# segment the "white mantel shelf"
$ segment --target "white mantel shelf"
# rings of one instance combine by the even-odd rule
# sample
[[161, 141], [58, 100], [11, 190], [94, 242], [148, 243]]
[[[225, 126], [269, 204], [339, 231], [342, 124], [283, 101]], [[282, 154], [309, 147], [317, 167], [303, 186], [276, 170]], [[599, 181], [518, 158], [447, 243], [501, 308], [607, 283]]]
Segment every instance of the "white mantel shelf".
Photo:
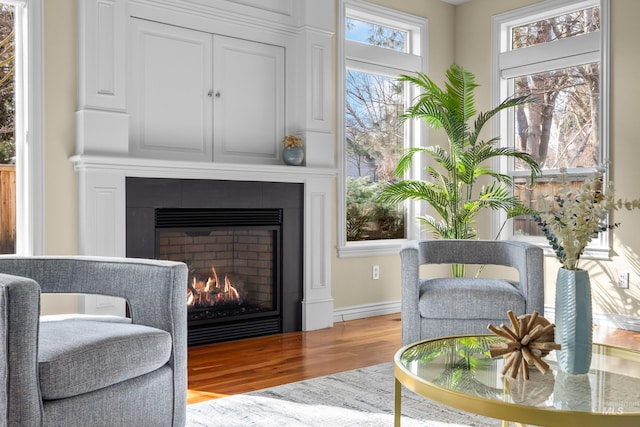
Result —
[[223, 179], [243, 181], [303, 182], [313, 179], [333, 179], [337, 173], [336, 169], [315, 167], [259, 164], [240, 164], [147, 159], [119, 156], [79, 155], [75, 155], [70, 158], [76, 172], [87, 170], [116, 171], [126, 171], [126, 176], [135, 177], [154, 177], [192, 179]]

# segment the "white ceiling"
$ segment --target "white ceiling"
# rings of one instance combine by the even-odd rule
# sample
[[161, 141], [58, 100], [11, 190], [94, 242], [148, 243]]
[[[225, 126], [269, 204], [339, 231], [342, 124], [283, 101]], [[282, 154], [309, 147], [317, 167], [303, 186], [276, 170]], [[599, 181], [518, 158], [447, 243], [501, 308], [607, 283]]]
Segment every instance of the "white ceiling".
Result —
[[442, 0], [442, 1], [455, 5], [459, 5], [467, 2], [472, 0]]

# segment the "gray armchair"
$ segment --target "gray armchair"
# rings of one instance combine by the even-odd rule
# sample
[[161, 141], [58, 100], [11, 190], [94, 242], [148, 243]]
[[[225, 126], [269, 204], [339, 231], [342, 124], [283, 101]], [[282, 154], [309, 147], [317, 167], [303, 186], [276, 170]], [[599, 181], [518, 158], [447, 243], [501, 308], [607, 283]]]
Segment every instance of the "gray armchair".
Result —
[[[73, 257], [30, 257], [0, 256], [0, 375], [4, 382], [4, 391], [0, 396], [0, 425], [15, 426], [155, 426], [184, 426], [186, 417], [187, 367], [186, 291], [188, 270], [184, 263], [136, 259]], [[88, 317], [78, 316], [60, 320], [40, 321], [40, 292], [96, 294], [123, 297], [127, 302], [131, 318]]]
[[[403, 345], [434, 337], [468, 334], [482, 334], [491, 333], [486, 329], [489, 323], [496, 325], [509, 322], [507, 311], [511, 310], [517, 315], [537, 311], [542, 316], [544, 312], [543, 250], [533, 244], [515, 241], [453, 240], [408, 241], [400, 251], [402, 274], [401, 278], [402, 294], [401, 300], [402, 334]], [[518, 271], [518, 280], [481, 278], [420, 277], [420, 266], [428, 264], [462, 264], [499, 265], [513, 267]], [[428, 266], [422, 271], [428, 274]]]

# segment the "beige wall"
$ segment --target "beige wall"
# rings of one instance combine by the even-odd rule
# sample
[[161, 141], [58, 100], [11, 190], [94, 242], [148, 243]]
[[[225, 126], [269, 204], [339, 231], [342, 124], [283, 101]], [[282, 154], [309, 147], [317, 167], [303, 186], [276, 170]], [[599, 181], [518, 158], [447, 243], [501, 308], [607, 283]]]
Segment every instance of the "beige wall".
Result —
[[[45, 253], [50, 254], [78, 254], [77, 221], [77, 177], [68, 158], [75, 152], [75, 122], [77, 75], [76, 43], [76, 0], [45, 1], [45, 242]], [[429, 74], [437, 81], [442, 81], [446, 68], [455, 61], [475, 72], [479, 85], [477, 101], [478, 107], [482, 111], [490, 107], [491, 18], [494, 14], [535, 2], [531, 0], [477, 0], [455, 7], [438, 0], [370, 0], [375, 3], [429, 18]], [[637, 47], [640, 42], [640, 35], [627, 29], [633, 27], [635, 17], [640, 15], [640, 3], [635, 0], [612, 0], [611, 71], [611, 155], [613, 174], [618, 196], [624, 197], [639, 196], [640, 168], [636, 166], [638, 154], [635, 100], [640, 94], [640, 82], [636, 75], [638, 62]], [[640, 220], [640, 211], [615, 213], [615, 221], [623, 222], [621, 228], [614, 233], [614, 257], [612, 261], [602, 262], [587, 261], [582, 265], [591, 272], [594, 285], [594, 300], [601, 311], [636, 316], [640, 315], [640, 264], [637, 257], [640, 252], [640, 238], [634, 227]], [[334, 251], [332, 262], [332, 285], [336, 308], [341, 308], [400, 300], [399, 280], [400, 269], [398, 256], [392, 256], [338, 259]], [[553, 283], [557, 266], [552, 258], [547, 263], [547, 304], [553, 304]], [[614, 283], [620, 270], [631, 270], [631, 290], [618, 290]], [[380, 280], [371, 280], [371, 267], [374, 263], [380, 265]], [[336, 244], [336, 209], [333, 210], [333, 243]]]
[[[640, 2], [632, 0], [611, 0], [611, 66], [610, 133], [612, 178], [616, 189], [616, 196], [623, 198], [640, 196], [640, 170], [638, 163], [640, 148], [638, 144], [637, 107], [637, 100], [640, 96], [640, 84], [637, 74], [640, 58], [638, 51], [640, 36], [637, 31], [629, 31], [633, 26], [634, 17], [640, 16]], [[615, 255], [611, 262], [591, 262], [584, 265], [590, 272], [598, 287], [594, 295], [594, 301], [603, 312], [623, 314], [636, 317], [640, 317], [640, 235], [638, 231], [640, 223], [640, 211], [615, 211], [613, 220], [622, 224], [613, 234], [614, 240], [613, 250]], [[631, 271], [630, 290], [619, 290], [615, 284], [619, 271]]]
[[[57, 0], [56, 2], [44, 1], [44, 131], [44, 227], [45, 231], [44, 246], [45, 254], [54, 255], [78, 254], [77, 177], [68, 159], [75, 151], [75, 123], [77, 75], [76, 46], [76, 12], [77, 2], [73, 0]], [[58, 295], [47, 295], [42, 297], [42, 310], [44, 314], [68, 313], [77, 311], [77, 298], [72, 296]]]
[[75, 114], [77, 101], [76, 17], [77, 0], [44, 1], [44, 50], [45, 86], [44, 160], [45, 164], [44, 177], [45, 196], [44, 200], [45, 254], [78, 254], [78, 244], [77, 179], [69, 158], [75, 151]]

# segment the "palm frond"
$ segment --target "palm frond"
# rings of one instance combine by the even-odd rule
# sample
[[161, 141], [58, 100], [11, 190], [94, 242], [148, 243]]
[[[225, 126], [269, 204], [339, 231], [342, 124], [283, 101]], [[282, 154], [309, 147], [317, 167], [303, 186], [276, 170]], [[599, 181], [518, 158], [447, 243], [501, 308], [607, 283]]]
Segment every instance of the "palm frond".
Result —
[[429, 77], [422, 73], [418, 73], [414, 76], [403, 75], [399, 76], [399, 81], [409, 81], [421, 89], [421, 93], [414, 99], [414, 104], [408, 108], [406, 113], [401, 116], [403, 120], [417, 118], [421, 119], [430, 127], [435, 129], [443, 128], [447, 134], [451, 143], [458, 144], [465, 140], [465, 136], [468, 131], [467, 124], [468, 118], [475, 114], [473, 92], [476, 86], [473, 75], [459, 66], [449, 68], [447, 72], [447, 77], [450, 81], [446, 86], [446, 92], [438, 87]]
[[404, 177], [405, 173], [410, 169], [413, 163], [413, 159], [416, 154], [419, 153], [425, 152], [429, 153], [428, 148], [422, 147], [413, 147], [406, 150], [399, 160], [394, 172], [395, 175], [401, 178]]
[[404, 180], [399, 182], [391, 183], [384, 188], [378, 198], [379, 202], [400, 203], [411, 198], [411, 200], [426, 201], [434, 200], [434, 193], [438, 192], [434, 188], [434, 184], [428, 182], [415, 180]]
[[478, 164], [494, 158], [504, 157], [517, 159], [527, 164], [531, 170], [531, 180], [534, 181], [536, 176], [540, 174], [541, 170], [536, 160], [528, 153], [515, 150], [511, 147], [502, 147], [494, 145], [495, 137], [494, 139], [478, 144], [466, 151], [470, 159]]
[[521, 216], [527, 216], [536, 214], [540, 213], [538, 211], [523, 204], [524, 203], [520, 203], [507, 210], [507, 219], [515, 218]]
[[523, 105], [531, 102], [531, 98], [528, 96], [520, 96], [518, 97], [511, 97], [506, 99], [496, 107], [486, 112], [479, 113], [474, 123], [474, 129], [469, 136], [469, 141], [471, 145], [475, 145], [480, 134], [484, 126], [489, 120], [502, 111], [519, 105]]
[[433, 159], [442, 167], [447, 171], [455, 170], [456, 159], [448, 152], [443, 148], [439, 146], [432, 146], [428, 147], [428, 151]]
[[488, 168], [482, 168], [482, 172], [477, 175], [480, 176], [489, 176], [496, 181], [501, 183], [511, 188], [513, 187], [513, 177], [509, 175], [497, 172], [492, 169], [487, 167]]
[[428, 215], [424, 215], [417, 218], [418, 222], [422, 225], [433, 234], [436, 238], [446, 239], [450, 238], [449, 236], [453, 233], [451, 229], [450, 225], [443, 221], [438, 221], [433, 217]]
[[479, 194], [479, 199], [483, 205], [495, 210], [501, 210], [508, 211], [524, 203], [516, 196], [514, 196], [506, 185], [498, 182], [492, 182], [491, 184], [482, 188]]
[[447, 70], [446, 75], [448, 80], [445, 84], [449, 95], [452, 102], [451, 106], [453, 111], [458, 115], [459, 121], [465, 123], [476, 114], [474, 94], [474, 90], [478, 86], [475, 82], [475, 76], [470, 72], [466, 70], [458, 64], [454, 64]]

